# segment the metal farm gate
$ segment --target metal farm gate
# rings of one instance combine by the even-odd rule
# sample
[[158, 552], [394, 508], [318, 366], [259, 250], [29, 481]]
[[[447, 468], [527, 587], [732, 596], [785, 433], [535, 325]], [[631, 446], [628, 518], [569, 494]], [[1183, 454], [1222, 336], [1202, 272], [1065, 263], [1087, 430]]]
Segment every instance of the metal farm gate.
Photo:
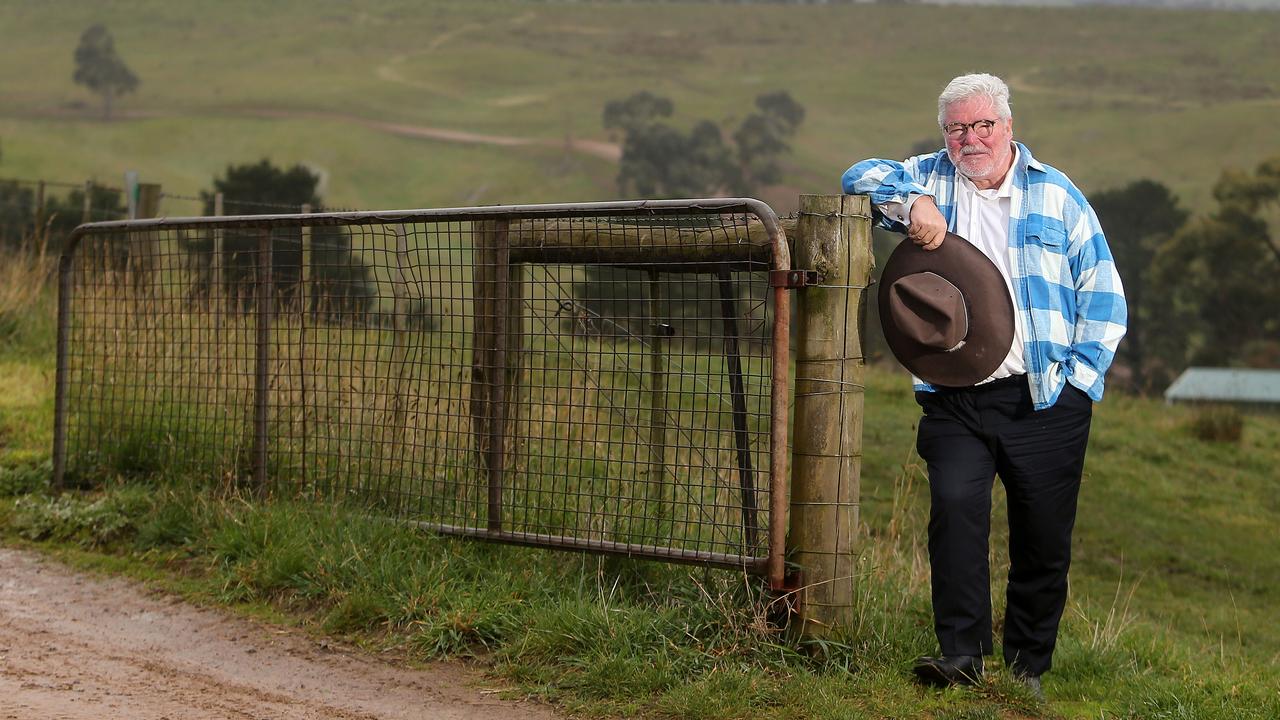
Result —
[[61, 262], [55, 455], [56, 483], [74, 485], [121, 473], [153, 471], [249, 481], [276, 494], [351, 502], [446, 533], [496, 540], [764, 570], [770, 555], [780, 578], [785, 466], [788, 296], [770, 283], [770, 270], [788, 270], [787, 246], [773, 211], [756, 200], [693, 200], [128, 221], [87, 224], [75, 231]]

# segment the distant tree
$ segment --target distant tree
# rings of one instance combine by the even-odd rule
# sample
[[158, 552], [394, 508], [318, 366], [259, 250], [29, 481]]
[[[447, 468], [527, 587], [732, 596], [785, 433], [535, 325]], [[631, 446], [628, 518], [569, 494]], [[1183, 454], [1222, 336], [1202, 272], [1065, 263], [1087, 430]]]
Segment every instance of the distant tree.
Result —
[[1123, 187], [1090, 195], [1090, 202], [1099, 217], [1123, 281], [1129, 312], [1128, 331], [1119, 351], [1117, 362], [1131, 369], [1133, 390], [1145, 393], [1152, 389], [1148, 381], [1147, 368], [1151, 361], [1148, 355], [1149, 317], [1163, 313], [1167, 307], [1164, 287], [1153, 287], [1150, 276], [1152, 262], [1157, 252], [1169, 242], [1186, 221], [1188, 213], [1179, 207], [1177, 199], [1167, 187], [1157, 182], [1143, 179]]
[[139, 86], [139, 79], [127, 66], [117, 53], [111, 33], [101, 24], [94, 24], [83, 32], [74, 54], [75, 69], [73, 79], [75, 83], [85, 86], [103, 98], [103, 120], [110, 120], [113, 101], [116, 96], [133, 92]]
[[[0, 248], [12, 248], [29, 247], [32, 240], [40, 236], [34, 224], [35, 194], [34, 187], [13, 181], [0, 181]], [[45, 198], [42, 226], [39, 231], [43, 234], [46, 252], [56, 254], [60, 251], [66, 238], [84, 218], [85, 190], [77, 187], [69, 190], [65, 196], [49, 192]], [[93, 211], [92, 220], [119, 220], [127, 213], [119, 190], [93, 185], [89, 204]], [[101, 248], [107, 256], [97, 258], [101, 262], [110, 262], [113, 268], [124, 268], [126, 245], [112, 239]]]
[[[602, 121], [606, 129], [623, 133], [618, 179], [620, 194], [649, 198], [704, 197], [731, 193], [751, 196], [763, 185], [778, 183], [783, 175], [779, 160], [790, 149], [787, 143], [802, 122], [806, 111], [785, 90], [756, 97], [756, 111], [744, 118], [727, 141], [725, 131], [709, 119], [694, 123], [687, 132], [666, 122], [674, 113], [674, 105], [669, 99], [644, 91], [605, 104]], [[645, 273], [633, 270], [590, 266], [574, 290], [576, 299], [566, 311], [565, 322], [573, 332], [642, 336], [652, 331], [650, 323], [634, 312], [635, 298], [644, 297], [648, 285]], [[711, 326], [719, 323], [723, 306], [715, 282], [705, 283], [681, 283], [667, 287], [664, 309], [670, 316], [665, 318], [682, 332], [713, 334]], [[685, 218], [671, 221], [687, 225], [695, 221]]]
[[657, 123], [628, 131], [625, 137], [618, 178], [620, 193], [649, 198], [668, 198], [712, 195], [731, 181], [734, 171], [731, 153], [723, 140], [720, 130], [714, 123], [702, 121], [686, 134], [666, 124]]
[[653, 94], [647, 91], [640, 91], [622, 100], [607, 101], [603, 113], [603, 124], [606, 129], [630, 132], [647, 128], [657, 123], [660, 119], [669, 117], [673, 114], [674, 106], [671, 100]]
[[627, 98], [608, 102], [604, 108], [603, 121], [605, 129], [623, 132], [623, 149], [618, 178], [619, 190], [623, 195], [662, 198], [717, 195], [728, 191], [744, 195], [754, 194], [761, 186], [778, 182], [781, 178], [780, 158], [789, 148], [787, 141], [803, 121], [805, 110], [785, 90], [762, 95], [756, 98], [757, 111], [749, 114], [732, 134], [733, 145], [728, 144], [720, 127], [709, 120], [699, 121], [686, 133], [665, 122], [674, 113], [674, 104], [668, 99], [643, 90]]
[[32, 187], [13, 181], [0, 181], [0, 248], [17, 248], [22, 246], [30, 235], [32, 214], [35, 203], [35, 194]]
[[1152, 283], [1168, 294], [1167, 311], [1148, 335], [1153, 351], [1171, 359], [1173, 373], [1189, 364], [1232, 366], [1274, 366], [1280, 362], [1280, 222], [1280, 156], [1261, 163], [1252, 174], [1226, 170], [1213, 189], [1219, 208], [1209, 216], [1190, 223], [1153, 256]]
[[286, 169], [275, 166], [268, 159], [264, 158], [258, 162], [227, 166], [224, 176], [213, 180], [213, 191], [200, 193], [205, 204], [205, 214], [213, 214], [215, 194], [222, 193], [224, 197], [224, 215], [245, 215], [296, 212], [306, 203], [317, 209], [322, 202], [317, 193], [320, 178], [300, 163]]
[[[224, 176], [213, 178], [213, 191], [201, 193], [207, 216], [213, 213], [216, 193], [224, 194], [224, 214], [247, 215], [296, 213], [307, 203], [316, 211], [323, 210], [317, 188], [321, 178], [303, 166], [277, 167], [265, 158], [258, 162], [227, 166]], [[318, 227], [312, 229], [310, 312], [337, 321], [366, 323], [376, 294], [367, 266], [352, 253], [350, 235], [342, 227]], [[223, 238], [223, 293], [235, 305], [246, 310], [252, 308], [255, 265], [260, 241], [257, 232], [227, 231]], [[302, 258], [300, 229], [277, 228], [271, 233], [273, 282], [279, 303], [286, 304], [294, 301], [301, 278]], [[197, 281], [192, 289], [193, 300], [207, 298], [212, 282], [213, 239], [204, 237], [187, 241], [186, 248], [193, 258]]]
[[759, 187], [779, 183], [782, 176], [780, 157], [791, 149], [786, 141], [792, 136], [803, 121], [805, 114], [805, 109], [784, 90], [758, 96], [755, 102], [758, 111], [747, 116], [733, 135], [736, 147], [739, 172], [734, 189], [738, 194], [745, 195], [753, 194]]

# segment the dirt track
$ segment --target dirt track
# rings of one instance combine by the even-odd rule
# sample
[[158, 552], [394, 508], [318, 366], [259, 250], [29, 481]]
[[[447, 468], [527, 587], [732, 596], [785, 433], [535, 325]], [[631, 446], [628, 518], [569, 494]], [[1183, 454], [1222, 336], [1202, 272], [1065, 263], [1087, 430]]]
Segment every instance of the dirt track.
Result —
[[254, 623], [216, 610], [196, 608], [123, 579], [86, 577], [30, 553], [0, 547], [0, 718], [174, 720], [225, 718], [339, 719], [553, 720], [556, 716], [543, 706], [500, 700], [495, 690], [481, 690], [481, 679], [469, 669], [442, 663], [419, 670], [402, 668], [358, 652], [329, 648], [294, 631]]

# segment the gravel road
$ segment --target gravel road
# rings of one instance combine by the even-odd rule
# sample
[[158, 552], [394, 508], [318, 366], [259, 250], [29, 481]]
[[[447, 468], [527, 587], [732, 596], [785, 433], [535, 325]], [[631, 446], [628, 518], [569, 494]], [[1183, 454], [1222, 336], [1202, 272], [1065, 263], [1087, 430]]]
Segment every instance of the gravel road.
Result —
[[0, 718], [76, 720], [85, 719], [175, 720], [227, 718], [278, 719], [313, 719], [554, 720], [557, 716], [540, 704], [506, 701], [473, 670], [444, 662], [413, 670], [361, 652], [327, 645], [297, 631], [257, 623], [214, 609], [197, 608], [127, 580], [84, 575], [28, 552], [0, 547]]

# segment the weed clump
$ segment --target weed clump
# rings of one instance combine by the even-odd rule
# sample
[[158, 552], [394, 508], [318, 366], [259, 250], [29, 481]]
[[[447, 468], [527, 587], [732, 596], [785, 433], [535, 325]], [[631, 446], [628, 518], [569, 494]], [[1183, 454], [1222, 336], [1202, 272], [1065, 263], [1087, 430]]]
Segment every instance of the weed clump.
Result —
[[84, 547], [103, 548], [135, 536], [139, 519], [148, 515], [150, 503], [146, 488], [126, 487], [117, 491], [94, 496], [67, 494], [55, 497], [29, 496], [19, 499], [14, 508], [13, 526], [19, 535], [33, 541], [50, 541], [74, 543]]
[[1206, 442], [1240, 444], [1244, 423], [1242, 415], [1234, 407], [1223, 405], [1207, 405], [1196, 410], [1190, 424], [1190, 429], [1193, 435], [1199, 439]]
[[40, 492], [47, 489], [52, 473], [52, 461], [47, 459], [42, 462], [35, 462], [12, 465], [0, 465], [0, 497], [15, 497]]

